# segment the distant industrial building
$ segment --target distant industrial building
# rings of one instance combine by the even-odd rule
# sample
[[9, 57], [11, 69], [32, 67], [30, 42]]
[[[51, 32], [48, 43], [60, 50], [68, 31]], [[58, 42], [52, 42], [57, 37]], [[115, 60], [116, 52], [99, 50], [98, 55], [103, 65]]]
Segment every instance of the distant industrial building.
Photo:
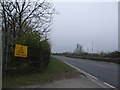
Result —
[[75, 54], [80, 54], [84, 52], [83, 47], [82, 45], [77, 44], [76, 49], [74, 51]]

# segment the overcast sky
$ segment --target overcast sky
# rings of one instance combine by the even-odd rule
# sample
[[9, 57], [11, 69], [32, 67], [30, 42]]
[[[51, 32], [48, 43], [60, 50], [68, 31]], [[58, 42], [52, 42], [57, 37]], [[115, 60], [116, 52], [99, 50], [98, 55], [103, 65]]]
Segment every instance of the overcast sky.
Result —
[[97, 52], [106, 51], [106, 52], [118, 50], [118, 6], [117, 2], [58, 2], [54, 3], [54, 7], [55, 7], [57, 12], [60, 14], [54, 15], [53, 25], [53, 29], [50, 34], [52, 47], [52, 52], [71, 52], [75, 49], [77, 44], [78, 44], [82, 45], [84, 50], [87, 51], [87, 47], [89, 47], [89, 52], [91, 52], [92, 44], [92, 40], [94, 44], [94, 52]]

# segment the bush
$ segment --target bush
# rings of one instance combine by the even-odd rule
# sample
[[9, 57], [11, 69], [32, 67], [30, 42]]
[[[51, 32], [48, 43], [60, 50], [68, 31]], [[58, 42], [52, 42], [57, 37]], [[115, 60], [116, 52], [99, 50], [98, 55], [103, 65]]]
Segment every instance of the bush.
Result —
[[19, 38], [15, 38], [16, 44], [18, 44], [28, 46], [28, 57], [24, 58], [20, 57], [16, 57], [12, 56], [15, 54], [13, 54], [14, 52], [14, 48], [11, 48], [11, 54], [12, 52], [11, 60], [12, 64], [11, 62], [11, 66], [15, 66], [16, 68], [17, 64], [16, 63], [22, 64], [27, 63], [28, 63], [28, 69], [29, 67], [32, 71], [33, 69], [36, 70], [41, 70], [45, 69], [45, 68], [48, 64], [50, 59], [50, 55], [51, 49], [49, 42], [46, 40], [42, 40], [41, 36], [40, 36], [39, 32], [35, 31], [30, 31], [32, 32], [29, 32], [25, 34]]

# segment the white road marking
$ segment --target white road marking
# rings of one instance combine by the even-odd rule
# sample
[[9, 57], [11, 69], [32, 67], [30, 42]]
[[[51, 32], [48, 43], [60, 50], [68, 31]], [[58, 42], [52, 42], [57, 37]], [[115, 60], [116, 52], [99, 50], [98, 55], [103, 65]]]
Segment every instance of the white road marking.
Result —
[[72, 65], [64, 61], [63, 62], [65, 63], [76, 69], [81, 72], [88, 75], [89, 76], [95, 79], [99, 79], [97, 78], [96, 77], [89, 74], [84, 71], [83, 71]]
[[[82, 70], [81, 70], [74, 66], [64, 61], [63, 62], [70, 66], [74, 68], [82, 73], [83, 73], [97, 80], [99, 78], [96, 78], [96, 77], [89, 74]], [[104, 88], [106, 88], [106, 87], [92, 79], [91, 80], [100, 86]], [[115, 87], [109, 84], [104, 82], [104, 84], [112, 88], [116, 88]]]
[[91, 80], [96, 83], [100, 86], [104, 88], [106, 88], [106, 87], [92, 79]]
[[[89, 76], [90, 76], [95, 79], [97, 80], [99, 78], [96, 78], [96, 77], [89, 74]], [[87, 72], [87, 74], [88, 74], [88, 73]]]
[[103, 83], [105, 84], [112, 88], [116, 88], [115, 87], [105, 82]]

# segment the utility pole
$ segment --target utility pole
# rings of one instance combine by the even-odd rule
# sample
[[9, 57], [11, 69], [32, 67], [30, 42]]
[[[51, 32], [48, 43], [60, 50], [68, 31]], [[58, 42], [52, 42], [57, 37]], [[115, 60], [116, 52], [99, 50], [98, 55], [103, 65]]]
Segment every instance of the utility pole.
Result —
[[92, 54], [93, 52], [93, 46], [94, 42], [92, 40]]
[[[2, 30], [0, 26], [0, 89], [2, 89]], [[1, 19], [1, 18], [0, 18]], [[1, 20], [0, 20], [1, 21]]]
[[[0, 18], [0, 89], [2, 89], [2, 27], [1, 29], [2, 25], [2, 18]], [[0, 5], [0, 10], [2, 8]], [[1, 14], [0, 16], [2, 16]]]
[[89, 47], [87, 47], [87, 53], [89, 53]]
[[[120, 17], [118, 17], [118, 50], [120, 53]], [[118, 3], [118, 16], [120, 16], [120, 0]]]
[[0, 89], [2, 89], [2, 31], [0, 26]]

